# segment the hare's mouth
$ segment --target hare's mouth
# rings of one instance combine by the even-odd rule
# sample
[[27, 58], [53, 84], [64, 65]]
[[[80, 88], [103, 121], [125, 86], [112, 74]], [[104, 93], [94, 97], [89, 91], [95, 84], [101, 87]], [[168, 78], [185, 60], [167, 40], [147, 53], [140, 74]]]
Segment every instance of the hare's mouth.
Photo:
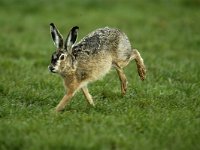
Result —
[[48, 68], [51, 73], [56, 73], [56, 72], [55, 68], [51, 65], [49, 65]]

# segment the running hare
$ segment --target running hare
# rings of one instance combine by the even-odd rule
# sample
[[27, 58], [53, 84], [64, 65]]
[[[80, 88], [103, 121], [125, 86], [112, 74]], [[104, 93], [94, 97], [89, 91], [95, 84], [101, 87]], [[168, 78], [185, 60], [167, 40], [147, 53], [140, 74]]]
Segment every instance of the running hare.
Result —
[[57, 106], [55, 111], [61, 111], [79, 89], [81, 89], [87, 100], [89, 104], [94, 105], [93, 99], [89, 92], [87, 87], [88, 83], [92, 82], [101, 78], [108, 73], [112, 66], [117, 70], [121, 84], [121, 92], [123, 96], [127, 89], [127, 80], [125, 75], [123, 71], [123, 67], [127, 66], [131, 60], [135, 60], [140, 78], [143, 80], [145, 79], [145, 67], [142, 58], [137, 50], [132, 48], [127, 36], [122, 32], [117, 29], [107, 27], [98, 29], [92, 32], [83, 38], [80, 42], [76, 43], [77, 36], [79, 27], [76, 26], [71, 29], [65, 41], [63, 41], [63, 38], [56, 27], [52, 22], [50, 25], [50, 30], [53, 41], [57, 49], [52, 55], [51, 62], [49, 66], [49, 70], [54, 73], [59, 73], [64, 80], [64, 84], [67, 92]]

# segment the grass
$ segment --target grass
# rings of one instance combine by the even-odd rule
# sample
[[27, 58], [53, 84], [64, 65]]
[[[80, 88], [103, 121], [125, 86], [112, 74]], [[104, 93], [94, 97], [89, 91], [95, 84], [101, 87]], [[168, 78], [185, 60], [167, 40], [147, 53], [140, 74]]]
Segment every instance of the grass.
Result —
[[[178, 0], [172, 1], [158, 0], [152, 1], [146, 0], [138, 1], [120, 0], [114, 1], [99, 0], [67, 1], [39, 0], [29, 1], [0, 0], [0, 24], [1, 28], [0, 41], [0, 150], [5, 150], [68, 149], [118, 149], [172, 150], [185, 149], [195, 150], [200, 149], [200, 80], [200, 53], [199, 49], [200, 45], [200, 4], [199, 0]], [[64, 90], [61, 78], [56, 75], [50, 74], [47, 69], [54, 47], [49, 34], [49, 22], [54, 22], [59, 28], [63, 35], [67, 35], [67, 31], [74, 25], [80, 26], [79, 39], [91, 31], [99, 27], [108, 26], [120, 28], [128, 35], [134, 47], [140, 50], [148, 70], [147, 78], [143, 83], [139, 79], [134, 62], [125, 69], [129, 82], [128, 92], [124, 97], [120, 97], [120, 88], [118, 78], [114, 69], [105, 78], [90, 85], [89, 89], [95, 100], [96, 108], [92, 108], [87, 105], [81, 92], [76, 95], [63, 113], [57, 114], [52, 111], [64, 94]]]

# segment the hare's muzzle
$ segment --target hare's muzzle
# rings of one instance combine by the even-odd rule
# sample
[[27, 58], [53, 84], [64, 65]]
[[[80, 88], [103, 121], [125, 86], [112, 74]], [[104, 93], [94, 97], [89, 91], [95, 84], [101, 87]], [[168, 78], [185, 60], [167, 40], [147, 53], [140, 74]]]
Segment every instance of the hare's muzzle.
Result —
[[55, 73], [56, 73], [54, 67], [51, 65], [49, 65], [48, 68], [50, 72]]

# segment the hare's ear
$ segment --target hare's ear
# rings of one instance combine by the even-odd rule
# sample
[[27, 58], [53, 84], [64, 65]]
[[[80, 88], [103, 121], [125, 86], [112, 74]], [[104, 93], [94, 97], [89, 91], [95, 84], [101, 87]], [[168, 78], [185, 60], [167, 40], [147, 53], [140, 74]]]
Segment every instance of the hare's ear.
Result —
[[70, 31], [67, 38], [65, 42], [65, 46], [64, 44], [66, 50], [70, 53], [71, 53], [71, 50], [72, 46], [76, 41], [78, 35], [78, 31], [79, 27], [78, 26], [74, 26]]
[[62, 36], [56, 27], [52, 22], [50, 25], [50, 32], [55, 46], [59, 49], [63, 48], [63, 37]]

